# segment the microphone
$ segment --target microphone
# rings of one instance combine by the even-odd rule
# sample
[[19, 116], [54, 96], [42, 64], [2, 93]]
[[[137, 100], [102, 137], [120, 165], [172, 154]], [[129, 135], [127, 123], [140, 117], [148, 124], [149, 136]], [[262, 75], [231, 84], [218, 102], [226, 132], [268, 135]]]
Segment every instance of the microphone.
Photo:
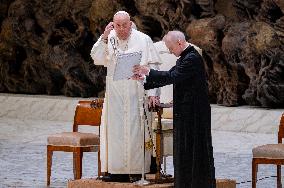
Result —
[[116, 38], [112, 37], [110, 38], [110, 42], [112, 46], [115, 53], [116, 53], [117, 49], [115, 43], [115, 39]]
[[112, 37], [111, 36], [110, 40], [111, 43], [114, 49], [115, 46], [115, 39], [116, 38]]

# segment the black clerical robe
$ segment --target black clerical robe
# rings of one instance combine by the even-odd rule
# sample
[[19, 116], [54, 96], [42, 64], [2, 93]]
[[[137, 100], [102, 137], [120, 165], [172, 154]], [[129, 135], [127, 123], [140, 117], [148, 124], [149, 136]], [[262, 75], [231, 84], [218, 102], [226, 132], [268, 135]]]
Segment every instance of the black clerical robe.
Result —
[[173, 84], [173, 138], [174, 146], [173, 151], [175, 188], [216, 188], [214, 163], [211, 133], [211, 110], [208, 98], [208, 89], [206, 81], [206, 75], [203, 60], [199, 53], [191, 46], [189, 46], [181, 53], [180, 58], [176, 61], [176, 65], [168, 71], [159, 71], [151, 69], [144, 85], [144, 89], [149, 89], [159, 87], [170, 84]]

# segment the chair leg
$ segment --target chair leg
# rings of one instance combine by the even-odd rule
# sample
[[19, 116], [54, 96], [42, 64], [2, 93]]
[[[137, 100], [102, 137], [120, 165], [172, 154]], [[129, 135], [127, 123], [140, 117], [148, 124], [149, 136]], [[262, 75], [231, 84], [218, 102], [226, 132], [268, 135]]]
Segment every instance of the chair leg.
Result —
[[252, 188], [256, 188], [257, 178], [258, 165], [253, 157], [252, 164]]
[[281, 177], [281, 165], [277, 165], [277, 188], [282, 188]]
[[80, 151], [79, 155], [80, 153], [79, 158], [80, 159], [79, 162], [80, 160], [79, 167], [79, 179], [81, 179], [82, 175], [82, 165], [83, 153], [81, 149]]
[[81, 179], [82, 175], [82, 161], [83, 153], [80, 148], [77, 148], [73, 154], [73, 167], [74, 179]]
[[101, 170], [101, 166], [100, 153], [100, 148], [98, 151], [98, 165], [97, 163], [98, 167], [98, 177], [100, 177], [102, 175]]
[[74, 150], [73, 155], [73, 173], [74, 179], [76, 179], [76, 175], [77, 171], [76, 172], [77, 166], [76, 162], [77, 160], [77, 154]]
[[47, 147], [47, 186], [51, 185], [50, 184], [51, 171], [52, 163], [52, 157], [53, 153], [52, 149], [48, 146]]

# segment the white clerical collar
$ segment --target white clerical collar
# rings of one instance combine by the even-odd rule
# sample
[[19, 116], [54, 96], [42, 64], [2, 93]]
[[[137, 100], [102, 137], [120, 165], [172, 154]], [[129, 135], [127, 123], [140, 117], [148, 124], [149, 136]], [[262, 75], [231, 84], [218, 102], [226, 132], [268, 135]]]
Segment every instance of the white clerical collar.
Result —
[[183, 50], [183, 51], [191, 45], [189, 44], [188, 42], [186, 46]]

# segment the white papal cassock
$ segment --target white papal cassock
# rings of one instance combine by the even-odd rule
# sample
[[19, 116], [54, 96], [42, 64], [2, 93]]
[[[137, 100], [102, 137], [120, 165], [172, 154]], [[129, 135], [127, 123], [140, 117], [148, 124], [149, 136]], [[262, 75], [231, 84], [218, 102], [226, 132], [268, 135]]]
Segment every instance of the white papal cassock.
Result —
[[[116, 61], [115, 58], [114, 48], [116, 48], [118, 53], [129, 53], [142, 51], [141, 65], [145, 65], [149, 64], [152, 68], [157, 68], [158, 62], [160, 62], [158, 53], [157, 52], [150, 37], [134, 29], [132, 29], [130, 36], [127, 40], [119, 40], [114, 30], [111, 31], [108, 37], [108, 44], [104, 43], [101, 37], [99, 39], [94, 45], [91, 51], [91, 55], [96, 65], [103, 65], [107, 68], [105, 102], [103, 107], [102, 122], [100, 132], [101, 158], [102, 172], [106, 172], [116, 174], [141, 174], [141, 171], [143, 163], [143, 138], [142, 125], [144, 124], [143, 109], [143, 98], [145, 98], [144, 91], [142, 84], [136, 81], [130, 80], [125, 80], [113, 81], [113, 75]], [[150, 158], [151, 150], [146, 150], [145, 168], [145, 172], [149, 172], [150, 168]], [[155, 89], [148, 91], [147, 96], [155, 96], [159, 95], [159, 90]], [[147, 126], [145, 128], [146, 138], [146, 142], [149, 141], [150, 136]], [[116, 46], [111, 45], [110, 39]]]

